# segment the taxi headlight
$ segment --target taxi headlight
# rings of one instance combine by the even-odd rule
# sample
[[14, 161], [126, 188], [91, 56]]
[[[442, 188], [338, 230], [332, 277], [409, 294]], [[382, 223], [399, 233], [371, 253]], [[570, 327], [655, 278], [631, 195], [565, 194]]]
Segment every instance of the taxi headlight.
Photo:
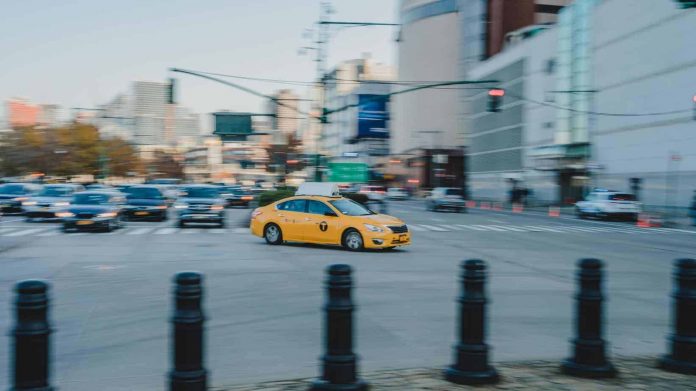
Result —
[[167, 206], [165, 205], [159, 205], [154, 207], [156, 208], [154, 209], [163, 209], [161, 210], [167, 209]]
[[56, 213], [56, 216], [60, 218], [67, 218], [74, 217], [75, 215], [74, 213], [70, 212], [58, 212], [60, 213]]
[[369, 231], [374, 232], [384, 232], [384, 229], [381, 227], [369, 224], [364, 224], [365, 228]]
[[71, 204], [68, 202], [57, 202], [53, 204], [55, 205], [53, 206], [60, 207], [68, 206]]
[[37, 202], [35, 201], [23, 201], [22, 204], [24, 206], [32, 206], [37, 204]]
[[97, 215], [97, 217], [102, 218], [112, 218], [117, 216], [117, 213], [115, 212], [104, 212], [106, 213], [101, 213]]
[[224, 208], [224, 206], [222, 205], [212, 205], [211, 208], [211, 210], [216, 211], [223, 210]]

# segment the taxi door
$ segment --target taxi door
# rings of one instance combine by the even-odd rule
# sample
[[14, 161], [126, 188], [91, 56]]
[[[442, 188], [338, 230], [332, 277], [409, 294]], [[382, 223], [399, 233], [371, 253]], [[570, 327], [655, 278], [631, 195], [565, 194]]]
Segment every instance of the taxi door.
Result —
[[[339, 243], [339, 235], [341, 224], [341, 220], [330, 207], [321, 201], [315, 200], [308, 200], [307, 212], [304, 216], [302, 223], [304, 234], [304, 241], [315, 243], [334, 244]], [[334, 215], [327, 215], [327, 213]]]
[[306, 214], [305, 214], [307, 199], [294, 199], [278, 204], [276, 212], [276, 219], [281, 229], [284, 240], [291, 241], [299, 241], [303, 240], [302, 230], [302, 226], [301, 224]]

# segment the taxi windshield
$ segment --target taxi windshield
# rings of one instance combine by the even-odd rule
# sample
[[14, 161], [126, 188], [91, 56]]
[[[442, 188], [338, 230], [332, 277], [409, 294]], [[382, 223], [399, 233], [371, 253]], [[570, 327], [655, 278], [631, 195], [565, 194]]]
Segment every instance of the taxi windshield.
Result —
[[330, 201], [331, 205], [345, 215], [352, 216], [361, 216], [374, 214], [375, 213], [358, 203], [351, 200], [345, 199]]

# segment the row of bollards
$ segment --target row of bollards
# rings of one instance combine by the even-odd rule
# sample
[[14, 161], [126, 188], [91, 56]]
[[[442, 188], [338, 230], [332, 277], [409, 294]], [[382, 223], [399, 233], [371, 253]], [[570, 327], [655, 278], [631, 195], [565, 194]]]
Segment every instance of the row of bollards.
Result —
[[[310, 390], [366, 390], [369, 386], [358, 377], [357, 357], [353, 350], [353, 311], [351, 266], [345, 265], [331, 265], [327, 271], [324, 334], [325, 351], [321, 359], [321, 377], [310, 385]], [[50, 339], [51, 329], [48, 317], [48, 286], [44, 281], [28, 280], [16, 284], [16, 323], [12, 332], [14, 353], [12, 391], [53, 391], [49, 381], [50, 369]], [[449, 382], [471, 385], [496, 383], [499, 379], [498, 371], [489, 364], [489, 346], [485, 343], [487, 298], [485, 293], [486, 265], [482, 260], [463, 261], [461, 278], [462, 288], [459, 298], [458, 329], [458, 341], [454, 348], [454, 363], [444, 371], [444, 376]], [[172, 368], [168, 376], [168, 389], [172, 391], [199, 391], [207, 389], [207, 372], [204, 366], [204, 313], [202, 307], [202, 275], [194, 272], [182, 272], [174, 277], [174, 309], [172, 319]], [[579, 264], [575, 317], [575, 337], [572, 341], [573, 355], [561, 363], [561, 370], [568, 375], [593, 378], [613, 377], [618, 373], [606, 356], [606, 343], [602, 338], [603, 315], [602, 262], [596, 259], [582, 259]], [[675, 286], [673, 294], [673, 332], [669, 337], [669, 353], [660, 360], [659, 366], [668, 371], [696, 375], [696, 259], [679, 259], [675, 264]]]

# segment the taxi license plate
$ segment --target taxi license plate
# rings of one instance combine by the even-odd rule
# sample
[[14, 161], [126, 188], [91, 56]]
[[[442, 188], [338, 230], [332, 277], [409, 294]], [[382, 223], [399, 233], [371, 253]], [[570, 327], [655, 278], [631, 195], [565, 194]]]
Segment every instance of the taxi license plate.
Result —
[[81, 220], [76, 222], [77, 225], [90, 225], [94, 223], [93, 221], [89, 220]]
[[399, 235], [399, 242], [405, 242], [409, 239], [407, 239], [407, 235], [403, 234], [404, 235]]
[[142, 216], [147, 215], [150, 213], [146, 211], [137, 211], [136, 210], [135, 215]]

